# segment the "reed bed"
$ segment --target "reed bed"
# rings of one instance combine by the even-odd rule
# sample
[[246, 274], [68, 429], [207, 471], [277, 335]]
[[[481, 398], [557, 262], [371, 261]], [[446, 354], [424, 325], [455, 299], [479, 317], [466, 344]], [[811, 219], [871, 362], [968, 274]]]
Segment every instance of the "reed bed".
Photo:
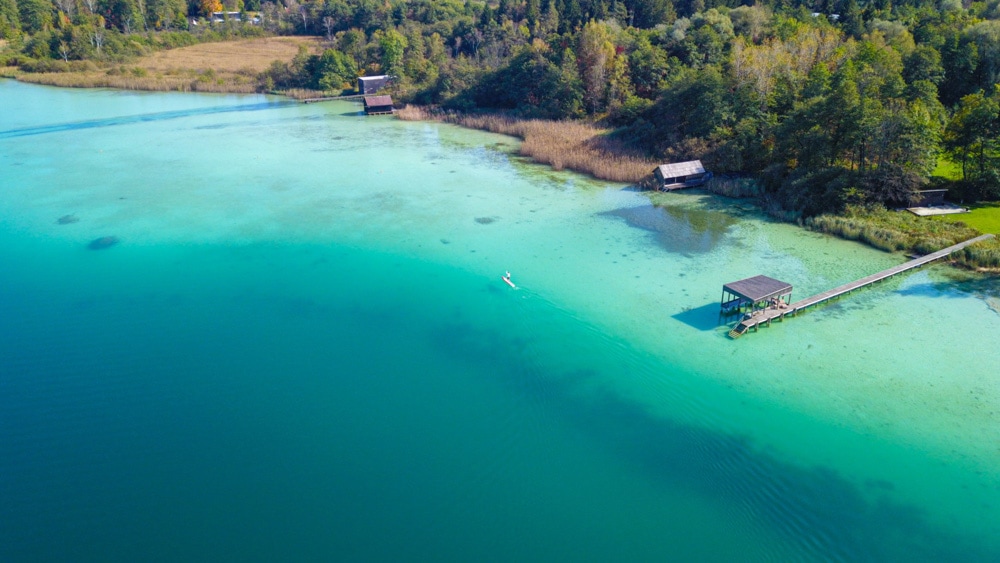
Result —
[[342, 91], [323, 91], [299, 88], [292, 88], [274, 93], [297, 100], [303, 100], [313, 98], [318, 98], [328, 96], [337, 96], [341, 95]]
[[994, 239], [981, 242], [971, 245], [956, 253], [953, 257], [955, 261], [967, 267], [995, 272], [1000, 271], [1000, 240]]
[[241, 76], [224, 76], [184, 73], [169, 75], [145, 76], [140, 72], [130, 70], [126, 72], [48, 73], [23, 73], [17, 77], [25, 82], [54, 86], [80, 88], [93, 88], [102, 87], [129, 90], [228, 93], [254, 93], [258, 89], [256, 80]]
[[[962, 224], [930, 220], [918, 217], [907, 212], [890, 211], [883, 209], [867, 209], [851, 208], [843, 215], [819, 215], [805, 220], [805, 225], [812, 230], [831, 234], [850, 240], [857, 240], [886, 251], [905, 251], [927, 254], [979, 235], [978, 231]], [[993, 251], [982, 251], [977, 249], [968, 253], [966, 265], [987, 267]], [[977, 257], [984, 259], [984, 264], [976, 263]]]
[[518, 154], [529, 157], [537, 162], [549, 165], [558, 170], [567, 169], [588, 174], [598, 179], [628, 183], [639, 183], [647, 181], [658, 162], [630, 151], [624, 144], [607, 136], [608, 131], [589, 124], [577, 122], [530, 119], [522, 119], [500, 114], [466, 114], [437, 111], [421, 107], [407, 106], [396, 113], [401, 119], [414, 121], [423, 120], [441, 121], [468, 127], [517, 137], [523, 140]]

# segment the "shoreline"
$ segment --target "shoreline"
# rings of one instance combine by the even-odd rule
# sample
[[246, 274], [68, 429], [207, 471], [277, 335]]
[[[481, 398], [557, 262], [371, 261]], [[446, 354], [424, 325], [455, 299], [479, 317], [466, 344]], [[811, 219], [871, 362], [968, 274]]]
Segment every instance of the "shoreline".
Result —
[[532, 158], [535, 162], [548, 165], [557, 170], [567, 170], [590, 175], [596, 179], [641, 185], [652, 176], [652, 171], [660, 162], [631, 150], [621, 141], [606, 136], [610, 131], [584, 122], [523, 119], [500, 113], [464, 114], [410, 105], [396, 111], [397, 118], [406, 121], [433, 121], [453, 124], [468, 128], [481, 130], [518, 137], [523, 140], [518, 154]]
[[[662, 162], [637, 155], [621, 142], [606, 136], [610, 131], [586, 123], [517, 118], [500, 113], [464, 114], [408, 105], [396, 112], [397, 118], [408, 121], [435, 121], [522, 138], [518, 154], [559, 170], [566, 169], [602, 180], [630, 183], [651, 190], [652, 170]], [[700, 189], [718, 196], [747, 200], [769, 217], [812, 231], [863, 244], [868, 247], [887, 252], [928, 254], [985, 233], [959, 223], [923, 220], [887, 210], [850, 208], [842, 215], [823, 215], [803, 220], [763, 195], [755, 180], [744, 178], [712, 178]], [[943, 261], [954, 267], [992, 276], [1000, 275], [1000, 240], [992, 239], [961, 250]]]
[[[653, 169], [662, 162], [640, 154], [622, 141], [609, 136], [610, 130], [583, 122], [523, 119], [502, 113], [464, 114], [409, 104], [396, 111], [397, 118], [408, 121], [434, 121], [516, 137], [523, 140], [517, 154], [558, 170], [569, 170], [601, 180], [633, 184], [645, 190], [651, 187]], [[858, 242], [882, 251], [926, 254], [983, 233], [959, 223], [904, 221], [906, 225], [882, 211], [853, 209], [843, 214], [814, 217], [804, 220], [763, 195], [755, 180], [747, 178], [715, 177], [701, 188], [718, 196], [748, 200], [768, 216], [816, 232]], [[18, 71], [8, 74], [0, 71], [0, 76], [32, 84], [76, 88], [114, 88], [123, 90], [278, 95], [297, 101], [323, 93], [307, 90], [261, 92], [250, 66], [218, 71], [210, 65], [203, 69], [153, 66], [152, 59], [145, 59], [147, 67], [118, 65], [107, 68], [65, 72], [29, 73]], [[945, 261], [951, 266], [993, 276], [1000, 275], [1000, 239], [968, 247]]]

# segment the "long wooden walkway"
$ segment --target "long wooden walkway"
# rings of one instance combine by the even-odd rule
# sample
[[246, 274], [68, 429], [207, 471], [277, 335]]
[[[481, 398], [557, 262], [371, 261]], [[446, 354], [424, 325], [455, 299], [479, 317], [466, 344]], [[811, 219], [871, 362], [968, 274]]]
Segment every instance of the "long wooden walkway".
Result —
[[353, 95], [332, 96], [328, 97], [324, 97], [306, 98], [301, 100], [301, 102], [306, 104], [327, 101], [357, 99], [366, 97], [364, 94], [351, 94]]
[[784, 306], [772, 307], [754, 312], [747, 318], [742, 319], [730, 333], [731, 337], [736, 338], [747, 332], [751, 328], [757, 329], [762, 324], [769, 326], [771, 321], [775, 319], [783, 320], [788, 315], [794, 315], [803, 310], [899, 274], [922, 266], [947, 256], [972, 244], [992, 238], [994, 234], [985, 234], [912, 260], [899, 265]]

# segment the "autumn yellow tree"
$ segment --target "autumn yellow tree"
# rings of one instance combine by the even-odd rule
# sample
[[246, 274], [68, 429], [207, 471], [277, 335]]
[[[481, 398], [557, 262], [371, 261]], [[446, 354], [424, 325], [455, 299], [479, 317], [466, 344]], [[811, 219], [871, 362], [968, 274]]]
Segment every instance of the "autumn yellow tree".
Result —
[[223, 6], [221, 0], [200, 0], [200, 8], [202, 16], [206, 17], [210, 17], [214, 12], [220, 12], [223, 10]]
[[610, 29], [605, 23], [591, 21], [585, 25], [580, 34], [577, 50], [577, 57], [584, 90], [584, 103], [588, 112], [593, 113], [603, 111], [607, 105], [609, 86], [608, 79], [614, 67], [614, 60], [616, 56], [616, 51]]

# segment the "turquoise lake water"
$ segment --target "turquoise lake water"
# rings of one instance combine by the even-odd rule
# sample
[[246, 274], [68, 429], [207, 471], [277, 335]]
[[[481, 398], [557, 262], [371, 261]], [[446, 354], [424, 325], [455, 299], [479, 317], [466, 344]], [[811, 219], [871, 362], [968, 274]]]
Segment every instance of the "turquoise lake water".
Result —
[[[348, 560], [352, 561], [1000, 561], [1000, 283], [944, 267], [931, 266], [732, 342], [717, 315], [722, 284], [761, 273], [788, 281], [801, 298], [906, 260], [767, 220], [743, 204], [696, 193], [668, 194], [656, 208], [645, 193], [528, 163], [516, 156], [517, 140], [443, 125], [362, 117], [359, 105], [347, 102], [304, 105], [270, 97], [63, 90], [0, 82], [0, 561]], [[119, 241], [108, 249], [90, 250], [91, 241], [110, 235]], [[513, 291], [499, 279], [507, 269], [519, 287]]]

